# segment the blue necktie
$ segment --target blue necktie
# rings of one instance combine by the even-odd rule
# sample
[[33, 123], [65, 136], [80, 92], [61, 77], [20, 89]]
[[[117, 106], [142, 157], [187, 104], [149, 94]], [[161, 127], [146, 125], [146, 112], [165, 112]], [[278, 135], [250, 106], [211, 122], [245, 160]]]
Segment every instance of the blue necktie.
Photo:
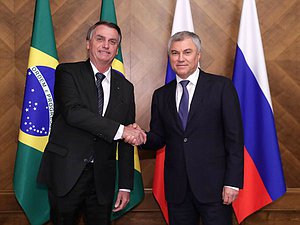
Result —
[[189, 94], [187, 88], [187, 86], [189, 82], [188, 80], [183, 80], [179, 82], [182, 85], [183, 91], [179, 106], [179, 116], [181, 120], [184, 131], [185, 130], [187, 122], [188, 116], [188, 110], [189, 98]]
[[97, 77], [96, 84], [97, 88], [98, 102], [98, 111], [101, 116], [103, 111], [104, 98], [103, 91], [102, 82], [105, 77], [105, 75], [101, 73], [97, 72], [99, 73], [96, 73], [96, 79]]

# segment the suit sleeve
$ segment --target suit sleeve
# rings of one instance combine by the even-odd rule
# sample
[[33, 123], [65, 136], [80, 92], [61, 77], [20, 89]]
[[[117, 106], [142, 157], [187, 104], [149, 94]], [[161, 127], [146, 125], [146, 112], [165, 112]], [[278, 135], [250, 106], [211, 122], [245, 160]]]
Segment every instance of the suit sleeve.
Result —
[[97, 113], [91, 111], [87, 105], [83, 102], [80, 96], [81, 93], [86, 91], [87, 86], [82, 85], [81, 87], [75, 80], [74, 73], [67, 68], [67, 66], [59, 65], [56, 70], [55, 93], [55, 100], [57, 104], [57, 108], [61, 113], [66, 123], [77, 128], [82, 129], [109, 142], [112, 142], [115, 135], [120, 124], [112, 120], [105, 118], [101, 116]]
[[235, 88], [230, 80], [227, 81], [224, 87], [222, 98], [222, 115], [224, 126], [225, 139], [226, 161], [226, 169], [224, 185], [226, 185], [241, 188], [243, 187], [244, 160], [244, 155], [243, 130], [242, 121], [239, 102], [237, 94]]
[[165, 145], [165, 139], [164, 137], [165, 133], [163, 123], [161, 117], [159, 107], [160, 105], [159, 100], [162, 98], [159, 98], [159, 92], [156, 90], [153, 95], [152, 103], [151, 108], [151, 115], [150, 130], [147, 134], [147, 140], [145, 144], [140, 147], [143, 149], [157, 150], [161, 148]]
[[[128, 189], [132, 190], [133, 188], [134, 172], [134, 148], [131, 144], [126, 143], [122, 140], [119, 141], [118, 152], [118, 160], [119, 176], [118, 185], [119, 189]], [[125, 92], [128, 93], [128, 102], [129, 102], [127, 115], [126, 118], [125, 126], [131, 124], [135, 122], [135, 109], [134, 92], [133, 85], [130, 84], [130, 86], [128, 86], [128, 91]]]

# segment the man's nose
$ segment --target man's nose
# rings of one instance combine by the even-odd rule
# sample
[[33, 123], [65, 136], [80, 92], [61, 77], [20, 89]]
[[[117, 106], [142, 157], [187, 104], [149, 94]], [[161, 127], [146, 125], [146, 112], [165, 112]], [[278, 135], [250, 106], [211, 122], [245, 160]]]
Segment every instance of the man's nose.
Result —
[[179, 53], [178, 57], [178, 61], [184, 61], [184, 57], [183, 53]]
[[103, 48], [108, 49], [109, 47], [109, 42], [106, 40], [102, 42], [102, 44]]

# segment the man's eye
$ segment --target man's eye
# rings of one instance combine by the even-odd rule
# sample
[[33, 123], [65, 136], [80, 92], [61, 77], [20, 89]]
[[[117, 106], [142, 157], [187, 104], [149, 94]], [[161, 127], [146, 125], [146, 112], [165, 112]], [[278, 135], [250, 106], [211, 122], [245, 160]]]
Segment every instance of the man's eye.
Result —
[[175, 56], [178, 55], [178, 52], [171, 52], [171, 55]]
[[117, 40], [109, 40], [109, 43], [112, 45], [116, 45], [117, 44]]
[[184, 53], [185, 55], [189, 55], [193, 52], [191, 51], [185, 51]]
[[97, 37], [96, 40], [99, 41], [103, 41], [105, 39], [102, 37]]

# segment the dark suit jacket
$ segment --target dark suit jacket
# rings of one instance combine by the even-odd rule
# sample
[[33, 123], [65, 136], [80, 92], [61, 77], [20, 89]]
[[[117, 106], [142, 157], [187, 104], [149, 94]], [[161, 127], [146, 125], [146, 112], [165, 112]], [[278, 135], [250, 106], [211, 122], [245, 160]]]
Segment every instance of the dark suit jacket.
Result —
[[227, 185], [242, 188], [243, 182], [243, 137], [241, 116], [238, 98], [234, 87], [231, 81], [227, 78], [210, 74], [200, 71], [198, 80], [190, 108], [186, 130], [183, 130], [177, 111], [175, 102], [176, 84], [176, 80], [156, 90], [153, 95], [151, 116], [150, 131], [147, 135], [147, 143], [141, 148], [150, 149], [158, 149], [166, 145], [165, 156], [165, 187], [166, 201], [174, 203], [180, 203], [184, 198], [188, 183], [198, 201], [203, 202], [215, 202], [221, 200], [223, 186]]
[[83, 62], [60, 64], [56, 70], [56, 76], [54, 92], [55, 102], [55, 109], [50, 137], [44, 153], [40, 167], [38, 178], [38, 182], [46, 185], [52, 192], [58, 196], [62, 196], [68, 193], [77, 181], [83, 170], [87, 162], [90, 155], [94, 152], [94, 165], [95, 181], [97, 196], [99, 203], [108, 203], [112, 201], [114, 193], [116, 172], [116, 147], [119, 142], [118, 149], [119, 188], [132, 189], [133, 185], [133, 147], [121, 141], [118, 142], [113, 140], [118, 128], [120, 124], [127, 125], [135, 122], [135, 106], [133, 85], [122, 76], [116, 70], [111, 70], [111, 82], [109, 103], [103, 118], [98, 114], [97, 103], [97, 92], [94, 75], [89, 60]]

